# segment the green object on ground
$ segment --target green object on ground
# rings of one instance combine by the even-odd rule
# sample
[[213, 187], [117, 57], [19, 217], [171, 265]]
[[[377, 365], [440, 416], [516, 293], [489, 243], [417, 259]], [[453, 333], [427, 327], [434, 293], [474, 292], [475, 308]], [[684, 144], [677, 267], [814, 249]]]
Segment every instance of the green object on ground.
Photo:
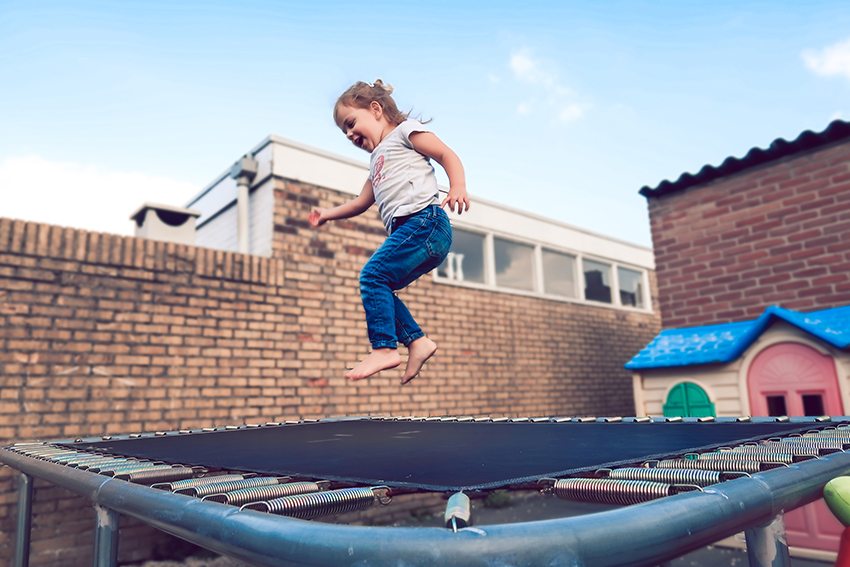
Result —
[[842, 476], [831, 480], [824, 486], [824, 498], [830, 510], [842, 524], [846, 527], [850, 526], [850, 477], [846, 476]]

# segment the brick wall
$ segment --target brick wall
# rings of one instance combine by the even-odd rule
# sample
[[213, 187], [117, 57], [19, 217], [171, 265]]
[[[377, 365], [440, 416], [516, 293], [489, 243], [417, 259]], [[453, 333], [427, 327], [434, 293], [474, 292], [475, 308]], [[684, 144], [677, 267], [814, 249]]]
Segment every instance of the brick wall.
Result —
[[[376, 212], [314, 230], [304, 220], [313, 204], [337, 204], [350, 196], [281, 179], [275, 181], [274, 258], [268, 259], [0, 218], [0, 443], [332, 416], [373, 414], [416, 415], [632, 415], [631, 375], [622, 366], [660, 330], [659, 316], [443, 285], [425, 277], [400, 294], [440, 349], [418, 378], [402, 389], [397, 383], [402, 370], [389, 371], [360, 383], [346, 383], [342, 374], [369, 351], [357, 281], [359, 269], [385, 236]], [[32, 565], [89, 565], [95, 520], [89, 503], [58, 488], [36, 486]], [[0, 470], [0, 565], [12, 556], [16, 496], [13, 470]], [[166, 540], [125, 519], [119, 549], [122, 561], [144, 559]]]
[[[360, 394], [328, 409], [354, 414], [367, 411], [398, 414], [471, 415], [624, 415], [633, 413], [630, 375], [622, 365], [651, 340], [659, 328], [659, 316], [434, 283], [427, 275], [399, 294], [425, 332], [440, 345], [436, 356], [425, 367], [421, 377], [402, 390], [396, 386], [402, 370], [386, 371], [379, 377], [346, 390]], [[346, 366], [354, 364], [368, 352], [368, 341], [359, 296], [358, 278], [360, 267], [384, 240], [385, 232], [376, 211], [346, 221], [332, 222], [316, 230], [304, 220], [313, 205], [334, 206], [352, 197], [324, 189], [281, 179], [276, 181], [274, 256], [286, 260], [287, 285], [304, 298], [301, 337], [316, 353], [317, 363], [299, 370], [305, 378], [330, 379], [332, 387], [345, 386], [339, 377]], [[657, 307], [654, 274], [650, 273], [652, 302]], [[350, 401], [363, 401], [363, 395], [374, 402], [355, 408]]]
[[845, 142], [802, 155], [787, 158], [703, 185], [648, 199], [655, 254], [662, 319], [665, 328], [701, 325], [757, 318], [770, 304], [807, 311], [850, 304], [850, 143]]

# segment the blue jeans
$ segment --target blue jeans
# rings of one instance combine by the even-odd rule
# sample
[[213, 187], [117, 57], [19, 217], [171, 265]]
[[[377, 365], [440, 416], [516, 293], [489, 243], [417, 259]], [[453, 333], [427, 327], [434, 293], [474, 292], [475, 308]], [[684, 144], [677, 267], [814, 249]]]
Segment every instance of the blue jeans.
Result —
[[363, 267], [360, 277], [360, 291], [365, 312], [369, 337], [372, 348], [397, 348], [397, 342], [407, 345], [424, 335], [404, 304], [393, 292], [403, 288], [441, 264], [450, 250], [452, 239], [452, 230], [447, 214], [437, 205], [432, 205], [412, 215], [393, 220], [392, 231], [386, 240]]

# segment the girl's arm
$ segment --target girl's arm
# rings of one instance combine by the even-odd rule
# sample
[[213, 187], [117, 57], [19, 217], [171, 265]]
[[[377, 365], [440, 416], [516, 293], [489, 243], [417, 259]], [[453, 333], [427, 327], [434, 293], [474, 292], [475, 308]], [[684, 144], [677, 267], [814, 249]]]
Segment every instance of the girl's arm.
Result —
[[448, 194], [441, 204], [441, 208], [449, 203], [449, 210], [454, 212], [456, 204], [458, 215], [469, 209], [469, 199], [467, 194], [464, 169], [458, 156], [434, 134], [430, 132], [414, 132], [409, 135], [409, 139], [415, 150], [440, 164], [444, 169], [449, 179], [450, 189]]
[[317, 207], [313, 209], [308, 217], [310, 224], [315, 227], [320, 226], [331, 220], [345, 219], [359, 215], [368, 210], [375, 201], [373, 188], [370, 180], [367, 179], [359, 195], [352, 200], [332, 208], [325, 208]]

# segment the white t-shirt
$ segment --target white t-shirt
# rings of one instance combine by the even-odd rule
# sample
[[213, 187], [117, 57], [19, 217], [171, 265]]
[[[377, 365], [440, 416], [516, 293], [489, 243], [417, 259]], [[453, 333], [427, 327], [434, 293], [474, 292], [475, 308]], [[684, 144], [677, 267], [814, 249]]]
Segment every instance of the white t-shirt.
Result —
[[370, 177], [376, 202], [383, 222], [389, 233], [393, 218], [405, 216], [415, 213], [432, 204], [439, 203], [439, 192], [434, 168], [429, 158], [414, 150], [409, 138], [410, 133], [431, 131], [416, 120], [408, 119], [388, 134], [371, 153], [370, 166]]

